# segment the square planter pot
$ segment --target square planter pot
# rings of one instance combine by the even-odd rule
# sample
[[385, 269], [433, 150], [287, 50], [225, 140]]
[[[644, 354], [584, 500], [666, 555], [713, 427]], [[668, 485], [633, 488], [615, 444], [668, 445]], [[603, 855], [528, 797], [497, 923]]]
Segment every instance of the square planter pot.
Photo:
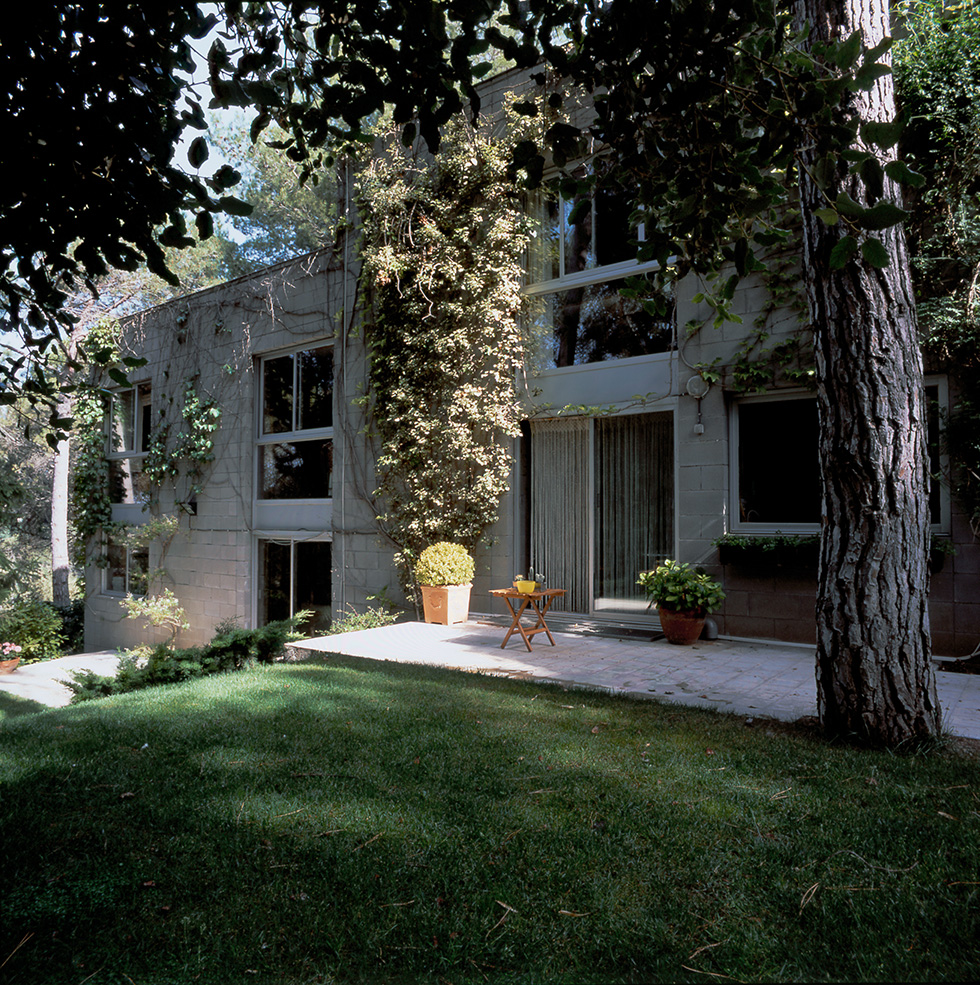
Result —
[[423, 599], [424, 618], [426, 623], [448, 625], [467, 622], [471, 584], [461, 585], [431, 586], [420, 585]]

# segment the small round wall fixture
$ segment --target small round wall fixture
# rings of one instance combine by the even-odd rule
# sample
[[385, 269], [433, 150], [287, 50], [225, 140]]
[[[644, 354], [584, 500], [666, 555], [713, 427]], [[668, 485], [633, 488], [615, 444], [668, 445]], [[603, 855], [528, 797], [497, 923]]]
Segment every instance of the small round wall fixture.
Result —
[[690, 377], [686, 385], [686, 390], [689, 395], [699, 400], [705, 396], [710, 388], [710, 383], [699, 374], [695, 374]]

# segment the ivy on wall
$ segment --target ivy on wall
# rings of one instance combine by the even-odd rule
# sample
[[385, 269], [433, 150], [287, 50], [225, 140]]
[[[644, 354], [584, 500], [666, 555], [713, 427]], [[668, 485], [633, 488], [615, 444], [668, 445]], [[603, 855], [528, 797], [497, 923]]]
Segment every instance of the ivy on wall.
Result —
[[179, 517], [161, 513], [159, 493], [165, 483], [172, 482], [177, 502], [177, 480], [183, 474], [187, 479], [186, 501], [200, 494], [207, 466], [214, 460], [214, 437], [220, 425], [221, 409], [215, 398], [201, 398], [192, 379], [185, 380], [178, 416], [170, 411], [166, 402], [158, 408], [157, 420], [148, 438], [148, 449], [141, 462], [143, 479], [149, 490], [148, 509], [151, 515], [146, 522], [133, 527], [113, 522], [105, 424], [112, 399], [106, 383], [129, 383], [119, 366], [132, 368], [144, 360], [121, 358], [118, 323], [104, 320], [89, 330], [83, 345], [95, 371], [95, 380], [80, 388], [74, 409], [76, 444], [73, 478], [73, 497], [75, 521], [75, 557], [83, 563], [86, 545], [97, 535], [105, 535], [131, 546], [147, 546], [150, 540], [160, 540], [164, 551], [176, 532]]
[[369, 325], [371, 421], [378, 443], [378, 490], [383, 528], [398, 548], [397, 559], [410, 585], [412, 562], [427, 545], [442, 540], [459, 542], [471, 549], [497, 517], [500, 500], [508, 488], [511, 468], [510, 439], [518, 434], [522, 412], [516, 387], [526, 354], [520, 324], [522, 262], [528, 239], [527, 221], [517, 187], [506, 171], [521, 122], [508, 114], [507, 137], [493, 136], [487, 128], [476, 132], [462, 119], [448, 129], [436, 161], [419, 159], [415, 152], [392, 142], [361, 171], [357, 190], [363, 225], [363, 272], [373, 315]]

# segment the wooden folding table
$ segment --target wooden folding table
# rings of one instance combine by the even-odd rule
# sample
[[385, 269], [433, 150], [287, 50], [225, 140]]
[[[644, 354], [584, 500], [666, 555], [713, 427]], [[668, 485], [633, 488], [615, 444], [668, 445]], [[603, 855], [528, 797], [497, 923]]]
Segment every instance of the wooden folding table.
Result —
[[[554, 599], [564, 595], [565, 589], [545, 589], [528, 593], [520, 593], [514, 588], [490, 590], [489, 594], [504, 599], [512, 615], [512, 623], [501, 645], [504, 649], [512, 634], [517, 630], [524, 641], [528, 651], [531, 651], [530, 637], [542, 632], [546, 634], [552, 646], [556, 645], [545, 621], [545, 616]], [[537, 618], [534, 627], [526, 628], [521, 624], [521, 617], [528, 608]], [[516, 609], [513, 600], [519, 600], [520, 604]]]

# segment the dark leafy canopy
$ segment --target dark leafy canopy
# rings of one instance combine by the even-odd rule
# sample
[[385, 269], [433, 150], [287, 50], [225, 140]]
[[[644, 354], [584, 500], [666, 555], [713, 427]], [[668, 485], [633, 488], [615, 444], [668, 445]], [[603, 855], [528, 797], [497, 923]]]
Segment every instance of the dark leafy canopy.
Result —
[[[239, 179], [230, 167], [219, 170], [209, 181], [181, 169], [173, 157], [184, 127], [205, 130], [202, 103], [175, 73], [193, 70], [191, 40], [203, 37], [216, 21], [194, 5], [128, 4], [106, 7], [101, 4], [37, 4], [6, 23], [0, 45], [0, 72], [4, 94], [5, 151], [0, 164], [0, 299], [7, 324], [23, 333], [27, 345], [42, 348], [71, 320], [62, 308], [66, 292], [79, 280], [91, 283], [112, 268], [131, 270], [145, 262], [152, 271], [174, 283], [177, 279], [167, 270], [163, 247], [192, 245], [185, 214], [194, 212], [197, 234], [204, 239], [212, 232], [212, 214], [246, 207], [224, 193]], [[197, 167], [209, 156], [206, 141], [200, 136], [190, 144], [189, 158]]]
[[[611, 148], [607, 176], [597, 165], [585, 181], [612, 180], [637, 189], [647, 231], [640, 256], [659, 260], [672, 273], [717, 271], [723, 261], [733, 261], [737, 277], [761, 268], [760, 255], [787, 237], [787, 203], [794, 201], [799, 147], [820, 146], [818, 179], [829, 190], [841, 158], [865, 180], [869, 204], [830, 192], [821, 218], [842, 228], [835, 263], [842, 266], [859, 248], [868, 262], [883, 267], [888, 258], [874, 234], [906, 217], [899, 205], [882, 197], [883, 175], [917, 184], [920, 179], [896, 159], [882, 166], [874, 148], [894, 148], [899, 127], [853, 120], [843, 125], [835, 111], [851, 91], [870, 88], [889, 68], [879, 61], [892, 42], [867, 51], [859, 36], [804, 52], [787, 4], [764, 0], [537, 0], [531, 4], [510, 0], [494, 15], [495, 3], [471, 2], [304, 5], [225, 5], [252, 53], [235, 68], [220, 51], [212, 63], [233, 73], [233, 80], [220, 86], [222, 100], [262, 105], [253, 133], [274, 120], [291, 135], [285, 150], [311, 173], [331, 158], [331, 147], [364, 137], [363, 126], [387, 104], [408, 142], [419, 133], [434, 151], [445, 120], [465, 106], [480, 111], [474, 84], [489, 68], [494, 51], [518, 66], [537, 68], [534, 77], [541, 83], [563, 80], [564, 91], [548, 86], [550, 106], [574, 106], [577, 91], [591, 92], [598, 115], [584, 127], [558, 122], [548, 130], [544, 148], [528, 141], [517, 149], [516, 165], [532, 185], [542, 179], [547, 155], [560, 168], [579, 162], [599, 148]], [[261, 74], [282, 39], [290, 54], [284, 65], [260, 82], [248, 80]], [[719, 287], [720, 304], [733, 285]]]
[[[733, 259], [740, 274], [754, 269], [756, 250], [783, 236], [779, 208], [790, 196], [793, 149], [803, 136], [828, 147], [824, 165], [830, 174], [838, 151], [853, 142], [857, 128], [832, 126], [829, 111], [849, 86], [868, 86], [885, 68], [854, 39], [810, 57], [796, 48], [788, 16], [774, 13], [772, 0], [575, 0], [508, 0], [503, 6], [490, 0], [354, 2], [224, 4], [225, 27], [207, 54], [212, 106], [251, 108], [253, 140], [273, 121], [289, 134], [283, 149], [309, 176], [331, 161], [337, 148], [362, 139], [373, 117], [389, 107], [406, 141], [419, 134], [436, 150], [443, 125], [461, 109], [480, 110], [475, 85], [500, 58], [569, 78], [597, 95], [598, 119], [585, 132], [560, 123], [549, 130], [547, 149], [524, 144], [517, 161], [532, 182], [541, 178], [546, 152], [560, 165], [578, 158], [587, 139], [610, 145], [647, 208], [646, 256], [680, 256], [680, 268], [713, 269], [721, 256]], [[188, 147], [193, 167], [208, 156], [202, 101], [174, 73], [192, 69], [192, 44], [215, 24], [198, 6], [127, 5], [113, 8], [78, 4], [40, 8], [4, 31], [0, 60], [7, 101], [7, 147], [0, 173], [0, 296], [7, 318], [38, 351], [70, 320], [62, 308], [63, 288], [142, 263], [171, 280], [161, 247], [192, 243], [185, 216], [192, 212], [199, 237], [209, 236], [214, 212], [241, 213], [248, 206], [225, 193], [240, 177], [228, 166], [209, 179], [186, 173], [173, 160], [184, 126], [202, 131]], [[874, 203], [870, 209], [837, 199], [827, 202], [826, 218], [847, 228], [837, 259], [843, 264], [864, 233], [894, 222], [903, 215], [892, 202]], [[849, 160], [875, 186], [880, 167], [869, 154], [856, 149]], [[892, 131], [865, 131], [866, 141], [894, 144]], [[865, 253], [874, 262], [873, 238]], [[17, 365], [6, 365], [8, 382]]]

